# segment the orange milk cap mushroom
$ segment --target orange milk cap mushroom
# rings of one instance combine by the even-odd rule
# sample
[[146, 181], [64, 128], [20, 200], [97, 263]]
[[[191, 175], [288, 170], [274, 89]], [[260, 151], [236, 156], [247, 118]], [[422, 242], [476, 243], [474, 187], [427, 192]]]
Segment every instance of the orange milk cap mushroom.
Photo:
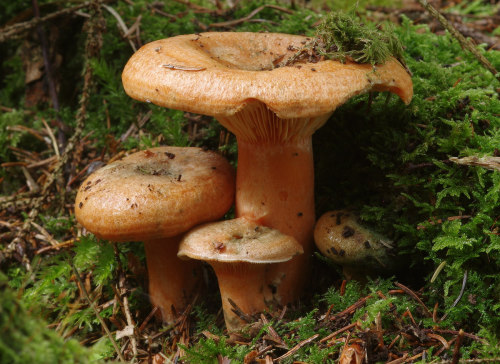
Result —
[[390, 271], [396, 264], [395, 250], [390, 240], [376, 233], [364, 226], [359, 221], [359, 217], [352, 211], [343, 209], [341, 210], [335, 210], [324, 213], [317, 221], [314, 232], [314, 237], [315, 243], [321, 253], [343, 267], [344, 275], [349, 279], [354, 278], [360, 280], [366, 280], [366, 276]]
[[229, 331], [234, 331], [240, 329], [244, 323], [232, 309], [231, 301], [235, 303], [237, 307], [247, 315], [252, 315], [265, 310], [269, 302], [265, 302], [264, 291], [264, 277], [268, 264], [288, 261], [297, 255], [303, 254], [303, 248], [293, 237], [282, 234], [278, 230], [262, 226], [243, 217], [235, 219], [205, 224], [195, 228], [186, 234], [180, 243], [178, 255], [180, 257], [206, 261], [212, 266], [218, 279], [226, 325]]
[[349, 61], [342, 63], [334, 60], [304, 61], [281, 67], [275, 66], [286, 63], [310, 38], [302, 36], [272, 33], [221, 32], [177, 36], [152, 42], [139, 49], [126, 64], [122, 77], [125, 91], [133, 98], [171, 108], [213, 116], [236, 136], [238, 143], [238, 160], [236, 196], [236, 217], [242, 216], [296, 238], [306, 253], [270, 269], [267, 275], [266, 294], [284, 304], [297, 299], [305, 282], [309, 257], [313, 246], [313, 230], [315, 221], [314, 200], [314, 177], [311, 135], [324, 124], [336, 108], [353, 96], [374, 90], [395, 92], [406, 104], [410, 102], [413, 92], [411, 77], [394, 57], [380, 65], [359, 64]]
[[75, 214], [78, 221], [89, 231], [100, 238], [112, 241], [143, 241], [145, 247], [149, 279], [149, 292], [152, 303], [160, 308], [164, 321], [171, 322], [174, 318], [174, 313], [184, 308], [196, 283], [194, 264], [177, 259], [177, 251], [181, 234], [198, 224], [219, 219], [228, 211], [234, 201], [234, 171], [228, 162], [217, 153], [196, 148], [166, 147], [158, 147], [131, 154], [96, 171], [85, 180], [79, 189], [75, 204]]

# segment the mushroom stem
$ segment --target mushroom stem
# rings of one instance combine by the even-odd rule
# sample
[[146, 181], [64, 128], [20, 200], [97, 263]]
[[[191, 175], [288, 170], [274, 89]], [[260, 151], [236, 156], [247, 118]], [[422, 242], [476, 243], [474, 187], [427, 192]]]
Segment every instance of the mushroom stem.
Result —
[[[270, 266], [267, 264], [258, 264], [242, 262], [236, 263], [231, 263], [210, 261], [209, 263], [213, 268], [217, 277], [220, 291], [225, 322], [228, 332], [234, 332], [240, 330], [247, 322], [234, 312], [233, 307], [230, 302], [231, 299], [243, 313], [249, 315], [265, 311], [267, 306], [263, 296], [265, 276], [266, 268]], [[244, 276], [244, 283], [241, 281]]]
[[192, 297], [194, 291], [199, 280], [199, 262], [192, 260], [182, 260], [177, 257], [177, 252], [181, 236], [151, 240], [144, 243], [149, 280], [149, 294], [151, 303], [159, 308], [164, 322], [171, 324], [187, 305]]
[[287, 262], [272, 265], [266, 277], [265, 296], [267, 301], [275, 301], [281, 304], [286, 304], [298, 298], [307, 277], [309, 256], [313, 246], [313, 230], [315, 221], [314, 202], [314, 175], [311, 136], [292, 141], [288, 141], [284, 143], [267, 142], [263, 143], [255, 143], [238, 139], [238, 156], [236, 206], [236, 215], [245, 217], [258, 223], [278, 230], [284, 234], [292, 236], [302, 245], [304, 253]]

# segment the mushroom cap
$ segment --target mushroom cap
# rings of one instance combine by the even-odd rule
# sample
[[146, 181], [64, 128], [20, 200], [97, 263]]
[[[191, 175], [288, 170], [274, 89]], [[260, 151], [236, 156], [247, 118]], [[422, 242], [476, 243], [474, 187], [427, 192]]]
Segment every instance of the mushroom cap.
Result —
[[184, 236], [180, 244], [178, 254], [179, 258], [189, 258], [206, 261], [219, 262], [274, 263], [284, 262], [303, 252], [303, 248], [293, 237], [283, 234], [275, 229], [260, 225], [245, 218], [241, 217], [235, 219], [206, 224], [195, 228]]
[[405, 103], [409, 103], [413, 94], [411, 77], [395, 58], [373, 68], [370, 64], [344, 63], [332, 60], [300, 63], [275, 69], [275, 65], [289, 58], [311, 38], [303, 36], [273, 33], [227, 32], [208, 32], [199, 34], [183, 35], [155, 41], [141, 47], [128, 61], [121, 77], [125, 90], [131, 97], [141, 101], [151, 102], [165, 107], [214, 116], [231, 116], [256, 100], [262, 102], [279, 117], [284, 119], [320, 116], [332, 112], [352, 96], [372, 90], [393, 92], [400, 96]]
[[234, 170], [225, 158], [214, 152], [191, 147], [158, 147], [134, 153], [110, 164], [96, 171], [85, 180], [78, 191], [75, 204], [75, 214], [78, 221], [88, 230], [100, 238], [113, 241], [142, 241], [170, 237], [183, 233], [193, 226], [222, 217], [231, 206], [234, 200], [235, 186]]
[[390, 258], [389, 252], [392, 248], [389, 242], [379, 235], [371, 231], [358, 223], [357, 217], [352, 211], [344, 210], [336, 210], [327, 212], [320, 217], [316, 224], [314, 232], [314, 239], [317, 247], [322, 253], [336, 263], [344, 266], [357, 264], [361, 266], [369, 265], [372, 263], [380, 268], [387, 266]]

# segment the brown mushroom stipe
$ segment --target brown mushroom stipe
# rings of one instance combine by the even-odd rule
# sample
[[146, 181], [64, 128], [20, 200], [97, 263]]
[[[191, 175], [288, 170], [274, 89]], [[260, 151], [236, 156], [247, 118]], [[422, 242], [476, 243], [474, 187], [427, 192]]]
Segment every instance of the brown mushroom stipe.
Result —
[[266, 276], [265, 295], [284, 304], [297, 299], [304, 285], [313, 242], [314, 212], [314, 177], [311, 136], [329, 117], [334, 110], [353, 96], [372, 90], [394, 92], [409, 104], [413, 93], [411, 78], [402, 66], [394, 59], [374, 68], [369, 64], [342, 63], [330, 60], [313, 63], [297, 63], [290, 66], [274, 68], [276, 64], [286, 62], [309, 38], [295, 35], [264, 33], [226, 33], [222, 32], [178, 36], [149, 43], [134, 54], [125, 67], [122, 78], [125, 91], [134, 98], [167, 107], [213, 116], [236, 135], [238, 143], [238, 159], [236, 201], [236, 216], [243, 216], [292, 236], [304, 247], [304, 254], [288, 262], [275, 265]]
[[206, 224], [195, 228], [186, 234], [180, 243], [178, 256], [182, 258], [188, 257], [193, 259], [206, 261], [213, 267], [218, 279], [226, 325], [230, 332], [240, 329], [244, 323], [233, 311], [229, 299], [233, 301], [244, 313], [250, 315], [265, 311], [271, 302], [267, 302], [264, 294], [265, 274], [270, 263], [284, 262], [303, 252], [303, 248], [293, 237], [282, 234], [278, 230], [259, 225], [243, 217], [235, 219]]
[[176, 311], [178, 314], [187, 305], [197, 281], [196, 262], [186, 262], [177, 258], [177, 250], [181, 235], [195, 225], [221, 218], [231, 206], [234, 200], [234, 170], [224, 158], [216, 153], [198, 148], [158, 147], [135, 153], [108, 165], [95, 172], [84, 181], [77, 194], [75, 205], [75, 214], [78, 221], [88, 230], [99, 238], [112, 241], [143, 241], [145, 247], [149, 279], [149, 292], [152, 303], [160, 308], [164, 321], [173, 322]]
[[394, 248], [389, 240], [363, 226], [358, 222], [358, 218], [352, 211], [344, 210], [336, 210], [327, 212], [317, 221], [314, 232], [314, 238], [316, 245], [322, 254], [329, 258], [334, 262], [342, 266], [344, 274], [348, 279], [366, 280], [367, 275], [371, 273], [379, 273], [390, 270], [395, 264], [393, 253]]

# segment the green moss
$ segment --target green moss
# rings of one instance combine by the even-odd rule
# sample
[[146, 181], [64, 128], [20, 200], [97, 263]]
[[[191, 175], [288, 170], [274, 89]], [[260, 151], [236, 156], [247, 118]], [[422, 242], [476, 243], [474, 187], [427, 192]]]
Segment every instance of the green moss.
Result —
[[369, 23], [364, 23], [352, 12], [347, 13], [340, 11], [328, 13], [318, 27], [316, 35], [318, 40], [315, 46], [315, 50], [321, 55], [328, 59], [338, 60], [344, 63], [348, 58], [358, 63], [383, 64], [392, 56], [402, 61], [403, 55], [403, 48], [401, 43], [395, 34], [392, 26], [387, 23], [384, 27]]
[[83, 347], [75, 340], [65, 341], [53, 331], [47, 328], [44, 322], [30, 314], [7, 285], [6, 277], [0, 272], [0, 363], [11, 364], [32, 362], [43, 363], [99, 363], [99, 354]]

